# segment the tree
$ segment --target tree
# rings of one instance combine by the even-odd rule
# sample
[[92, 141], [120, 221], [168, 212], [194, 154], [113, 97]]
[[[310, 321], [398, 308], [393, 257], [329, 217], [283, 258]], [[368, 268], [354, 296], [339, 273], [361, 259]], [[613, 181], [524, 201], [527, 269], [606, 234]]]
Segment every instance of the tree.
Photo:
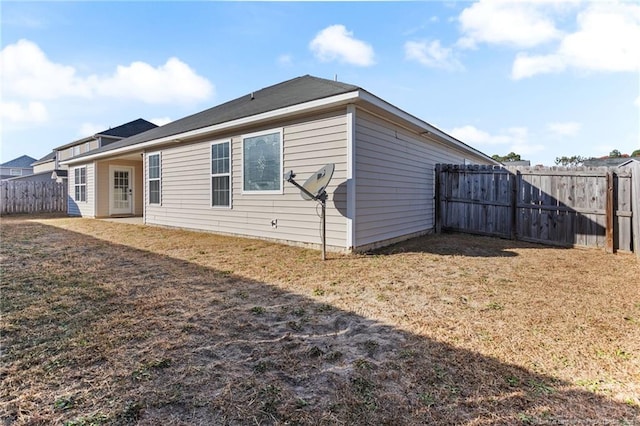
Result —
[[609, 154], [609, 158], [618, 158], [623, 156], [621, 152], [617, 149], [613, 149]]
[[631, 153], [631, 157], [640, 157], [640, 149], [638, 149], [636, 150]]
[[580, 155], [576, 155], [569, 157], [565, 156], [561, 157], [556, 157], [555, 162], [556, 165], [565, 166], [565, 167], [570, 166], [581, 166], [584, 161], [589, 159], [590, 158], [579, 156]]
[[501, 156], [497, 154], [492, 155], [492, 159], [493, 159], [500, 162], [519, 161], [523, 161], [522, 160], [520, 155], [513, 152], [511, 152], [505, 156]]

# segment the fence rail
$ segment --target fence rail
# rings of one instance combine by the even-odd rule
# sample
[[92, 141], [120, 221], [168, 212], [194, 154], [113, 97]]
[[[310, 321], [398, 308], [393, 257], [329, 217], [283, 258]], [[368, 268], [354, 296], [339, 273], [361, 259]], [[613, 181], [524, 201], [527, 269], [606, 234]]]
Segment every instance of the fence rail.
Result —
[[584, 246], [604, 248], [608, 251], [639, 251], [640, 215], [634, 193], [640, 188], [640, 167], [615, 170], [603, 168], [592, 169], [582, 168], [533, 168], [523, 167], [507, 168], [495, 166], [436, 165], [436, 230], [452, 230], [562, 246]]
[[67, 185], [53, 181], [49, 182], [7, 181], [0, 181], [0, 214], [4, 215], [8, 214], [29, 213], [62, 212], [67, 212]]

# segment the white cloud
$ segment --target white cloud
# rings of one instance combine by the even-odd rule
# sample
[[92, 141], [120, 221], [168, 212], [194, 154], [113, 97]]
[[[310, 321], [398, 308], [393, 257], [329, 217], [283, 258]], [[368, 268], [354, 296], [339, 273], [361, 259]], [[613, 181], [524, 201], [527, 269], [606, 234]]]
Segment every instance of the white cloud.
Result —
[[440, 68], [450, 70], [458, 70], [463, 69], [462, 64], [454, 57], [453, 50], [449, 48], [442, 47], [439, 40], [433, 41], [409, 41], [404, 44], [405, 58], [410, 60], [414, 60], [427, 67], [436, 68]]
[[561, 137], [572, 137], [577, 135], [581, 129], [582, 124], [577, 122], [557, 122], [553, 123], [548, 123], [547, 128], [553, 135]]
[[23, 105], [17, 102], [4, 102], [0, 102], [0, 117], [14, 123], [40, 123], [48, 121], [48, 112], [44, 104], [40, 102], [30, 102], [25, 105]]
[[640, 5], [628, 3], [608, 3], [593, 3], [577, 15], [578, 30], [564, 36], [555, 52], [549, 54], [531, 55], [524, 53], [517, 55], [512, 68], [512, 78], [519, 79], [533, 76], [537, 74], [560, 72], [570, 67], [590, 71], [621, 72], [640, 71]]
[[0, 62], [2, 66], [2, 79], [4, 95], [16, 95], [23, 98], [44, 100], [58, 98], [64, 96], [70, 96], [91, 97], [91, 90], [86, 81], [76, 75], [76, 70], [72, 67], [54, 63], [49, 60], [41, 49], [34, 43], [24, 39], [7, 46], [0, 53]]
[[157, 125], [158, 126], [162, 126], [171, 122], [172, 121], [174, 121], [171, 118], [167, 117], [158, 117], [160, 118], [155, 118], [149, 119], [150, 122]]
[[564, 58], [559, 55], [543, 55], [531, 56], [526, 53], [518, 53], [512, 67], [511, 77], [516, 80], [531, 77], [537, 74], [557, 72], [563, 71], [566, 67], [566, 62]]
[[113, 74], [109, 76], [90, 75], [85, 77], [79, 75], [74, 67], [50, 61], [37, 44], [27, 40], [22, 40], [7, 46], [0, 52], [0, 62], [2, 66], [2, 81], [6, 95], [34, 100], [57, 99], [63, 97], [82, 97], [92, 99], [98, 97], [110, 97], [139, 100], [150, 104], [199, 101], [212, 97], [214, 90], [213, 85], [205, 78], [197, 74], [188, 65], [176, 58], [171, 58], [163, 65], [156, 67], [138, 61], [126, 66], [118, 66]]
[[347, 30], [345, 26], [341, 25], [332, 25], [319, 32], [314, 39], [310, 42], [309, 47], [316, 57], [323, 62], [327, 62], [337, 60], [354, 65], [363, 66], [369, 66], [374, 64], [374, 51], [372, 46], [363, 41], [357, 39], [353, 37], [353, 32]]
[[94, 84], [96, 93], [106, 97], [127, 98], [141, 100], [147, 103], [154, 104], [197, 101], [205, 100], [213, 94], [213, 87], [207, 79], [198, 75], [185, 63], [174, 57], [169, 59], [165, 64], [155, 68], [145, 62], [135, 62], [127, 66], [118, 66], [114, 75], [105, 79], [89, 78]]
[[520, 2], [493, 0], [480, 0], [463, 10], [458, 18], [463, 35], [458, 42], [459, 46], [465, 48], [475, 48], [478, 43], [502, 44], [520, 47], [533, 47], [558, 38], [561, 34], [551, 19], [543, 13], [542, 8], [547, 5], [543, 2]]
[[640, 95], [635, 99], [634, 104], [635, 106], [640, 108]]
[[292, 65], [293, 61], [293, 59], [291, 55], [289, 54], [283, 54], [279, 56], [277, 60], [278, 64], [282, 66], [288, 66]]
[[77, 133], [78, 136], [82, 138], [92, 136], [98, 133], [107, 129], [109, 127], [102, 124], [98, 124], [85, 122], [86, 123], [82, 123]]
[[[460, 140], [472, 146], [477, 147], [484, 151], [490, 148], [493, 150], [499, 149], [501, 154], [505, 154], [509, 152], [514, 152], [521, 155], [529, 155], [544, 150], [544, 146], [540, 144], [532, 144], [528, 142], [529, 134], [527, 127], [512, 127], [505, 129], [497, 134], [491, 134], [472, 125], [467, 125], [451, 129], [448, 133]], [[494, 151], [489, 154], [494, 154]]]

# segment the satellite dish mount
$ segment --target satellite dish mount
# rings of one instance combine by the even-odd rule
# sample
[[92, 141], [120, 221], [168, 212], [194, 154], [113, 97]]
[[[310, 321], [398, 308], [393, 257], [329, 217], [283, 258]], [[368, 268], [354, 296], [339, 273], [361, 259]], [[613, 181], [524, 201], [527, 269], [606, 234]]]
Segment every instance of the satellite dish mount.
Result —
[[321, 223], [322, 245], [322, 261], [326, 260], [326, 201], [328, 197], [326, 190], [328, 184], [332, 177], [335, 167], [334, 163], [329, 163], [310, 176], [303, 185], [298, 184], [294, 179], [296, 175], [292, 171], [286, 172], [283, 179], [300, 189], [302, 198], [306, 200], [312, 200], [320, 202], [321, 206]]

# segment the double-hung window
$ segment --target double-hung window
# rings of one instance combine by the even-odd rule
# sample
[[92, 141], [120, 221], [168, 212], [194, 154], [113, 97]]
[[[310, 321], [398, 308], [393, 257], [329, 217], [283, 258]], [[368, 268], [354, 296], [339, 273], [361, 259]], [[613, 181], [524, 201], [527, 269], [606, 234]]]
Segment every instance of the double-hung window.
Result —
[[265, 132], [243, 136], [243, 192], [250, 193], [282, 193], [282, 158], [283, 154], [282, 141], [282, 130], [274, 130]]
[[149, 154], [147, 158], [148, 158], [148, 194], [149, 204], [161, 204], [161, 164], [160, 153], [156, 153], [154, 154]]
[[230, 141], [211, 144], [211, 203], [212, 207], [231, 207], [231, 158]]
[[74, 200], [78, 202], [86, 202], [86, 167], [79, 167], [74, 169]]

